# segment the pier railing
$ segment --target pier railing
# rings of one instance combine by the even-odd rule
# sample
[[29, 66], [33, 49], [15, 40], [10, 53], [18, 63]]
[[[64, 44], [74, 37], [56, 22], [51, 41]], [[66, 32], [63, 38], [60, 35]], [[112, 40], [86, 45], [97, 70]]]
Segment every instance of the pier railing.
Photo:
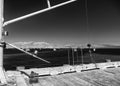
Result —
[[47, 75], [55, 75], [67, 73], [74, 72], [80, 72], [92, 70], [97, 70], [95, 69], [100, 70], [98, 69], [102, 70], [101, 69], [103, 70], [109, 68], [115, 68], [120, 67], [120, 61], [116, 61], [114, 62], [110, 62], [100, 63], [92, 64], [94, 63], [89, 64], [75, 65], [71, 66], [73, 65], [67, 65], [56, 67], [41, 68], [36, 68], [26, 69], [20, 70], [18, 71], [22, 71], [28, 74], [32, 73], [31, 72], [31, 71], [35, 71], [34, 72], [39, 74], [40, 76]]

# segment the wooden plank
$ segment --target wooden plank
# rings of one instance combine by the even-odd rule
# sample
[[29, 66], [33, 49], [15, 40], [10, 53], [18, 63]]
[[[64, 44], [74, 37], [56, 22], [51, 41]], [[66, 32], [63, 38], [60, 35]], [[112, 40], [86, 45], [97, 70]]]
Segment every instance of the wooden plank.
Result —
[[27, 85], [23, 76], [18, 72], [16, 76], [16, 82], [17, 86], [27, 86]]

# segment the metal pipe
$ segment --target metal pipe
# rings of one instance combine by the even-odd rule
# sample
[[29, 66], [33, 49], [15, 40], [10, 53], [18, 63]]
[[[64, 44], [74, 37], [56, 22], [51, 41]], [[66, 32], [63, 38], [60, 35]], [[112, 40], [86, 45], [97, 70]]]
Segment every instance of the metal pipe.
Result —
[[70, 66], [70, 48], [68, 48], [68, 63]]
[[51, 7], [50, 2], [51, 1], [47, 0], [48, 9], [49, 8]]
[[16, 18], [5, 22], [3, 25], [4, 26], [5, 26], [12, 23], [22, 20], [35, 15], [48, 11], [61, 6], [68, 4], [77, 0], [69, 0], [71, 1], [67, 1], [57, 5], [49, 7], [45, 9], [34, 12], [27, 15], [25, 15], [21, 17]]
[[72, 48], [72, 52], [73, 62], [73, 66], [74, 64], [74, 48]]
[[78, 56], [79, 58], [78, 52], [78, 48], [76, 48], [76, 53], [77, 63], [78, 65], [79, 61]]
[[4, 0], [0, 0], [0, 82], [3, 84], [7, 84], [7, 82], [5, 72], [3, 69], [3, 48], [2, 44], [3, 40], [2, 41], [3, 36], [2, 38], [3, 28], [3, 10]]
[[2, 28], [3, 22], [3, 0], [0, 0], [0, 46], [1, 44], [0, 49], [0, 67], [3, 67], [3, 48], [1, 42], [2, 44], [2, 36], [3, 26]]
[[50, 62], [39, 57], [33, 54], [23, 50], [24, 49], [21, 49], [9, 43], [5, 43], [23, 52], [34, 57], [47, 63], [51, 63]]
[[84, 63], [83, 54], [83, 50], [81, 46], [80, 50], [81, 48], [81, 54], [82, 62], [82, 66]]

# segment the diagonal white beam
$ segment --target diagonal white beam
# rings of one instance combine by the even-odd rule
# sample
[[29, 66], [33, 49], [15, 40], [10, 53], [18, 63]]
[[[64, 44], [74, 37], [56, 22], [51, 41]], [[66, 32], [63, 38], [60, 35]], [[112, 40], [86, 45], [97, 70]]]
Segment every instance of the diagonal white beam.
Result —
[[2, 25], [5, 26], [12, 23], [22, 20], [35, 15], [48, 11], [61, 6], [68, 4], [77, 0], [70, 0], [56, 5], [55, 5], [42, 10], [34, 12], [24, 16], [20, 17], [7, 21]]
[[5, 43], [23, 52], [29, 55], [34, 57], [47, 63], [51, 63], [50, 62], [37, 56], [33, 54], [23, 50], [23, 49], [16, 47], [16, 46], [9, 43]]

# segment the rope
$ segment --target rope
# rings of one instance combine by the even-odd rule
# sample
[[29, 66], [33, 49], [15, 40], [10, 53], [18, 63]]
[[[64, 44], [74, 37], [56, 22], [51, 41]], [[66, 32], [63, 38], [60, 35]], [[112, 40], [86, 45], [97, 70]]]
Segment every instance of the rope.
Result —
[[86, 17], [86, 29], [88, 30], [89, 29], [88, 24], [89, 24], [88, 21], [88, 3], [87, 5], [88, 1], [86, 0], [85, 1], [85, 5]]
[[83, 50], [81, 46], [80, 51], [81, 49], [81, 54], [82, 62], [82, 66], [84, 63], [83, 54]]

